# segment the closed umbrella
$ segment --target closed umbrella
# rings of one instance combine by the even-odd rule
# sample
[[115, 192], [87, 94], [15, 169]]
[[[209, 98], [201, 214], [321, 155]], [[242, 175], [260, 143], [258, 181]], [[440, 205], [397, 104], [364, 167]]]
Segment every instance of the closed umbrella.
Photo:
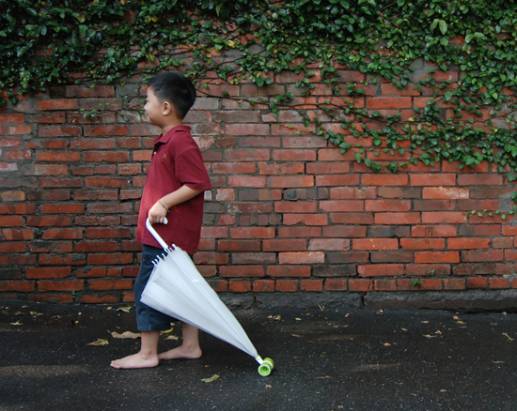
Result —
[[259, 354], [242, 327], [235, 317], [199, 272], [188, 254], [175, 244], [170, 248], [152, 226], [148, 218], [145, 226], [166, 252], [164, 256], [155, 260], [153, 270], [141, 298], [141, 302], [158, 311], [201, 329], [210, 334], [238, 348], [251, 356], [259, 363], [258, 371], [261, 376], [268, 376], [274, 367], [273, 361], [269, 358], [262, 358]]

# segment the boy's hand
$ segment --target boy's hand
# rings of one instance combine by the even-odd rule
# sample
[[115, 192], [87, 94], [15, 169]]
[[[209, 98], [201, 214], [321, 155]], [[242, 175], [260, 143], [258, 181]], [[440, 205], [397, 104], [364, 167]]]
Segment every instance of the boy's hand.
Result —
[[166, 207], [158, 200], [150, 209], [148, 215], [149, 221], [150, 219], [151, 224], [158, 223], [164, 223], [168, 211]]

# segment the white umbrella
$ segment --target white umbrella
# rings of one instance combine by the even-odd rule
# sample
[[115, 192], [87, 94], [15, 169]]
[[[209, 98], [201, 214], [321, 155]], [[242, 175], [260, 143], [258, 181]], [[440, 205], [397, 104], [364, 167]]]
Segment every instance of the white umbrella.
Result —
[[269, 375], [274, 367], [273, 361], [269, 358], [262, 359], [239, 322], [199, 272], [188, 254], [176, 245], [169, 247], [152, 226], [148, 218], [145, 226], [166, 252], [165, 256], [158, 258], [154, 263], [155, 265], [141, 298], [141, 302], [158, 311], [201, 329], [210, 334], [229, 343], [253, 357], [259, 364], [258, 371], [260, 375], [265, 376]]

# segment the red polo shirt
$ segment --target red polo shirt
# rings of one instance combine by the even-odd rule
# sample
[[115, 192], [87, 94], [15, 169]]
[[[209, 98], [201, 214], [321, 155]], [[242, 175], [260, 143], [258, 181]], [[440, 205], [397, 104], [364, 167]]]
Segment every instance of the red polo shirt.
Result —
[[[158, 137], [155, 141], [151, 162], [145, 183], [140, 206], [137, 229], [137, 240], [143, 244], [161, 248], [159, 244], [152, 236], [145, 226], [149, 210], [159, 199], [185, 185], [197, 190], [205, 191], [211, 188], [210, 182], [200, 150], [190, 133], [190, 127], [183, 125], [179, 125]], [[170, 209], [167, 214], [168, 224], [154, 224], [153, 226], [167, 244], [175, 244], [192, 254], [198, 247], [203, 216], [204, 193], [202, 192], [193, 198]]]

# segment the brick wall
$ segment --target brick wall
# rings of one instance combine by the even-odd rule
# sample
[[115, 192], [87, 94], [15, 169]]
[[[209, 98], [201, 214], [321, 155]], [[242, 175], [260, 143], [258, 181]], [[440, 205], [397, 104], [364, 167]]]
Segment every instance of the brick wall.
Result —
[[[510, 218], [470, 216], [467, 212], [473, 209], [508, 209], [514, 185], [509, 183], [488, 164], [461, 170], [457, 164], [445, 162], [434, 166], [413, 166], [397, 174], [375, 173], [353, 161], [354, 151], [343, 155], [305, 125], [297, 110], [280, 110], [278, 118], [260, 104], [251, 105], [240, 97], [273, 96], [290, 90], [295, 96], [293, 103], [311, 117], [318, 116], [325, 126], [337, 130], [340, 126], [316, 110], [314, 104], [330, 98], [331, 90], [315, 77], [316, 87], [305, 97], [293, 86], [299, 77], [289, 73], [278, 75], [274, 84], [261, 90], [250, 84], [229, 85], [207, 78], [194, 110], [187, 117], [203, 151], [214, 189], [206, 195], [205, 222], [200, 250], [194, 259], [218, 291], [237, 293], [314, 292], [365, 293], [381, 291], [480, 290], [517, 288], [517, 223]], [[139, 198], [156, 128], [141, 122], [139, 111], [143, 104], [143, 89], [136, 79], [124, 85], [66, 86], [53, 88], [48, 94], [26, 97], [16, 106], [0, 110], [0, 299], [93, 303], [132, 301], [132, 280], [138, 269], [138, 247], [133, 238]], [[365, 96], [347, 98], [357, 105], [389, 115], [399, 112], [407, 119], [430, 98], [412, 85], [401, 91], [386, 82], [365, 88]], [[342, 82], [363, 80], [363, 73], [341, 70]], [[458, 72], [435, 73], [437, 80], [458, 80]], [[378, 160], [397, 159], [388, 154]], [[481, 123], [486, 116], [473, 118]]]

